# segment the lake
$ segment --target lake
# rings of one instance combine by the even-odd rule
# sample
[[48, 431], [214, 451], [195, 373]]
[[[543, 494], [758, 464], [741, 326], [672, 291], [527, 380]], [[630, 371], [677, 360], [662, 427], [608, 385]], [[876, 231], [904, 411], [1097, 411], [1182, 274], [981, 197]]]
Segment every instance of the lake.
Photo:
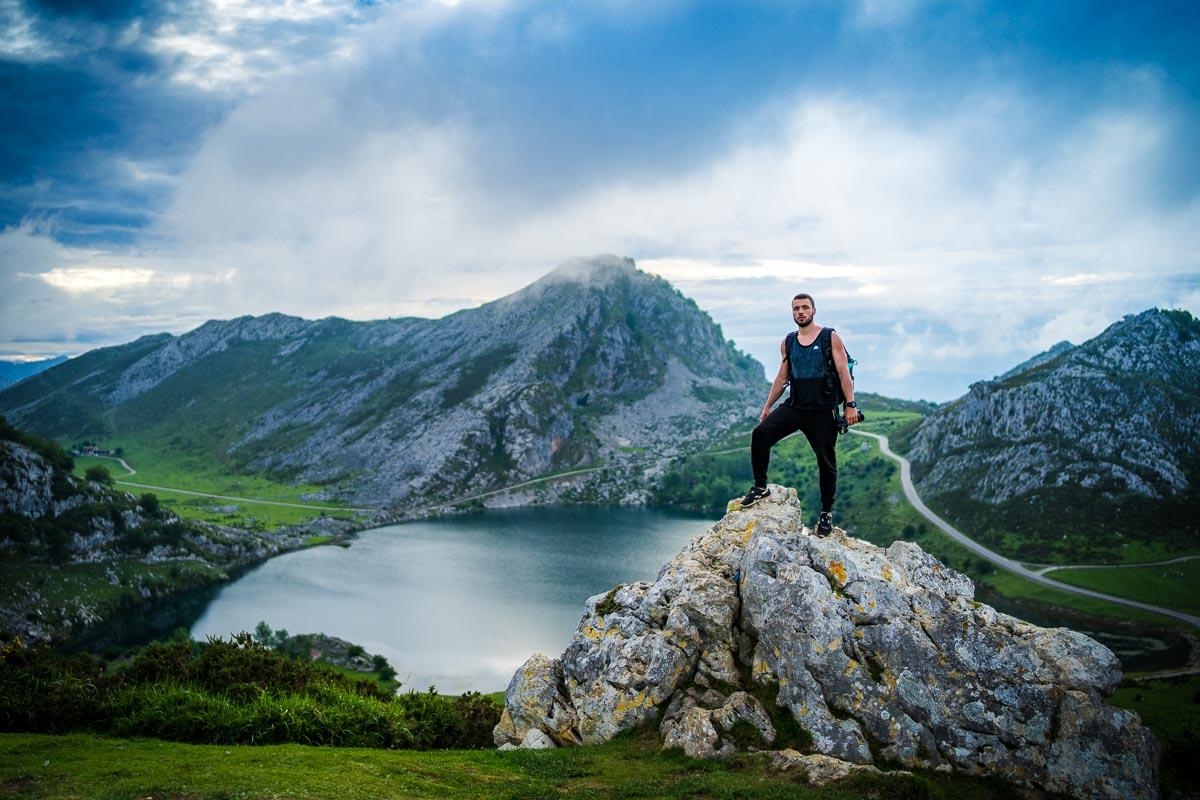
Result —
[[422, 690], [432, 685], [449, 694], [471, 689], [494, 691], [504, 689], [516, 668], [536, 650], [554, 658], [562, 652], [580, 620], [586, 599], [624, 582], [654, 579], [660, 567], [694, 537], [705, 532], [716, 520], [668, 511], [630, 508], [555, 507], [490, 511], [482, 514], [403, 524], [362, 532], [349, 548], [327, 546], [286, 554], [265, 562], [219, 590], [190, 631], [194, 638], [253, 630], [260, 620], [294, 634], [322, 632], [360, 644], [369, 652], [383, 654], [395, 668], [405, 688]]
[[[349, 548], [327, 546], [285, 554], [250, 570], [231, 583], [191, 599], [173, 619], [195, 620], [190, 629], [194, 638], [253, 630], [260, 620], [293, 634], [320, 632], [343, 638], [387, 657], [406, 689], [423, 690], [434, 684], [443, 693], [504, 690], [515, 669], [535, 650], [554, 658], [562, 652], [580, 621], [586, 599], [621, 583], [654, 579], [659, 569], [692, 538], [707, 531], [715, 519], [660, 510], [629, 508], [552, 507], [487, 511], [482, 514], [403, 524], [362, 532]], [[1180, 665], [1187, 660], [1188, 642], [1174, 633], [1105, 622], [1064, 610], [1016, 605], [1006, 598], [981, 593], [978, 599], [1039, 625], [1072, 627], [1094, 636], [1118, 653], [1126, 669], [1154, 669]], [[167, 631], [172, 623], [160, 620], [157, 624]]]

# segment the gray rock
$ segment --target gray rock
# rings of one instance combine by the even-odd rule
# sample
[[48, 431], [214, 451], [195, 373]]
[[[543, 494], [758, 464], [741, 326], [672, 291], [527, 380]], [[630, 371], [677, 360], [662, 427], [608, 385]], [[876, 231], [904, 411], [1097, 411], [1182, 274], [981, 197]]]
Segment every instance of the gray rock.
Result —
[[[868, 765], [878, 756], [912, 767], [997, 776], [1023, 786], [1083, 798], [1155, 798], [1157, 745], [1136, 715], [1104, 704], [1122, 677], [1114, 654], [1090, 638], [1065, 629], [1046, 629], [1024, 623], [974, 601], [971, 581], [936, 561], [914, 544], [899, 541], [885, 550], [837, 531], [825, 539], [808, 536], [794, 490], [772, 485], [771, 497], [747, 510], [732, 502], [725, 517], [663, 567], [655, 581], [629, 584], [589, 599], [581, 622], [560, 660], [534, 656], [512, 679], [496, 741], [519, 741], [535, 726], [561, 744], [603, 742], [628, 729], [656, 722], [666, 745], [698, 757], [725, 757], [739, 749], [734, 727], [752, 726], [764, 748], [776, 740], [769, 712], [753, 696], [771, 696], [811, 734], [816, 752], [845, 764]], [[819, 759], [804, 767], [806, 773], [841, 774], [850, 768]]]
[[543, 732], [536, 728], [532, 728], [528, 730], [519, 747], [522, 749], [532, 749], [536, 750], [553, 749], [557, 747], [553, 740]]
[[[873, 766], [852, 763], [819, 753], [809, 754], [802, 754], [792, 748], [773, 752], [769, 756], [772, 768], [780, 772], [797, 771], [803, 772], [808, 786], [823, 786], [842, 780], [858, 773], [883, 774], [879, 769]], [[892, 771], [891, 775], [910, 775], [905, 771]]]

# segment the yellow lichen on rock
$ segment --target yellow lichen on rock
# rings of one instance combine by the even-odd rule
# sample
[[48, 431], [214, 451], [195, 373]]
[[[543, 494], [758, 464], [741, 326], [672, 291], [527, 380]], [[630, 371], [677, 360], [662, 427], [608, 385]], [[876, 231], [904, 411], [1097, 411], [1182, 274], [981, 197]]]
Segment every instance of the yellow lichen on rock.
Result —
[[881, 567], [881, 576], [883, 580], [890, 582], [892, 581], [892, 571], [890, 565], [885, 562]]
[[830, 575], [841, 585], [845, 585], [847, 577], [845, 566], [840, 561], [831, 561], [829, 567]]
[[618, 722], [631, 713], [642, 708], [648, 707], [653, 705], [653, 701], [647, 694], [645, 690], [640, 690], [633, 698], [626, 698], [623, 697], [618, 700], [613, 712], [614, 719]]

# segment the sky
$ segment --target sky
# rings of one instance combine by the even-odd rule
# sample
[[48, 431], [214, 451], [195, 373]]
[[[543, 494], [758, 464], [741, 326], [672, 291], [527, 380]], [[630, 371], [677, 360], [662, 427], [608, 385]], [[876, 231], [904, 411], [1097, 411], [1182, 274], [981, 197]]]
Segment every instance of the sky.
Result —
[[695, 299], [737, 344], [774, 371], [795, 292], [815, 295], [818, 322], [837, 328], [857, 361], [858, 389], [943, 402], [1063, 339], [1080, 343], [1126, 315], [1154, 307], [1200, 309], [1200, 18], [1191, 2], [941, 2], [913, 0], [710, 2], [603, 0], [554, 3], [513, 0], [113, 2], [0, 0], [0, 359], [73, 354], [163, 331], [182, 334], [207, 320], [278, 311], [308, 318], [436, 317], [513, 292], [568, 259], [602, 253], [630, 256]]

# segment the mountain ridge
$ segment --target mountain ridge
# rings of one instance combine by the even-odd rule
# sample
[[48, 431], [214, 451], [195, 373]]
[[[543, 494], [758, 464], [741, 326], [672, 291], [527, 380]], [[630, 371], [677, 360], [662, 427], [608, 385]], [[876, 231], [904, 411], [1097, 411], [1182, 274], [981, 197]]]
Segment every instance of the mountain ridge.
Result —
[[1184, 546], [1200, 531], [1189, 509], [1200, 499], [1200, 409], [1194, 400], [1200, 393], [1200, 321], [1185, 311], [1152, 309], [1125, 317], [1088, 342], [1035, 357], [1024, 370], [973, 384], [966, 395], [939, 408], [893, 439], [911, 461], [918, 491], [977, 532], [992, 531], [989, 544], [999, 544], [1002, 529], [1022, 534], [1029, 549], [1012, 555], [1033, 560], [1050, 556], [1052, 547], [1032, 541], [1047, 513], [1063, 519], [1100, 549], [1116, 547], [1124, 537], [1156, 538]]
[[[431, 489], [480, 490], [594, 462], [627, 460], [630, 447], [664, 452], [708, 441], [752, 416], [767, 385], [760, 365], [729, 342], [709, 316], [666, 281], [638, 270], [632, 260], [602, 256], [568, 261], [530, 285], [508, 296], [431, 321], [408, 316], [357, 323], [333, 317], [310, 321], [280, 313], [210, 321], [181, 336], [163, 334], [83, 355], [0, 395], [0, 410], [40, 434], [60, 439], [137, 437], [165, 443], [182, 457], [205, 457], [285, 480], [325, 484], [327, 497], [400, 505]], [[624, 488], [607, 499], [636, 501]]]

